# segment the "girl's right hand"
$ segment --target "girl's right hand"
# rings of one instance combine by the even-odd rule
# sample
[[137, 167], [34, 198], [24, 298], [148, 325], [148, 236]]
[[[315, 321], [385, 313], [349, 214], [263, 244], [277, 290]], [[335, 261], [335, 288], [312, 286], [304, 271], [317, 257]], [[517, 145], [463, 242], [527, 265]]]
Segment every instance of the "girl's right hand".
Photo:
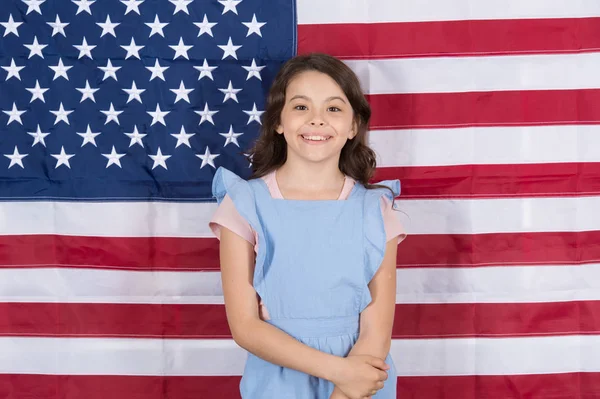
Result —
[[384, 386], [384, 382], [388, 377], [387, 371], [390, 367], [382, 359], [368, 355], [351, 355], [342, 359], [341, 366], [336, 376], [332, 381], [341, 391], [351, 399], [362, 399], [373, 395]]

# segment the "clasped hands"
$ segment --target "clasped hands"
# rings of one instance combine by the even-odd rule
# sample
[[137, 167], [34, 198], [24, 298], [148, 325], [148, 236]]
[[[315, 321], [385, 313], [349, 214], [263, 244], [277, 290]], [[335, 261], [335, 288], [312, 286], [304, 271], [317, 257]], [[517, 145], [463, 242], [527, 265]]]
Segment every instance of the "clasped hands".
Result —
[[384, 386], [384, 382], [388, 377], [387, 371], [390, 367], [382, 359], [368, 355], [348, 355], [341, 363], [340, 367], [336, 372], [332, 380], [336, 387], [329, 399], [367, 399], [374, 395]]

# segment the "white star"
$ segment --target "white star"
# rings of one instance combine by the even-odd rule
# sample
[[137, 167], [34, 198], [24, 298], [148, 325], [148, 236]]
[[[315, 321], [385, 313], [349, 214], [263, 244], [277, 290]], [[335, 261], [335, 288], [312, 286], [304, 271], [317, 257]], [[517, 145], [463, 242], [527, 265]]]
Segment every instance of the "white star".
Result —
[[39, 6], [47, 0], [22, 0], [23, 2], [27, 4], [28, 8], [26, 12], [27, 16], [31, 11], [35, 11], [42, 15], [42, 13]]
[[68, 118], [69, 113], [75, 112], [73, 110], [67, 111], [63, 108], [63, 105], [61, 101], [59, 108], [59, 110], [55, 111], [50, 110], [50, 112], [54, 114], [56, 117], [54, 124], [55, 126], [59, 121], [63, 121], [69, 125], [70, 125]]
[[110, 59], [107, 60], [107, 65], [108, 66], [104, 67], [99, 66], [98, 68], [104, 71], [104, 76], [102, 80], [106, 80], [108, 77], [112, 77], [115, 81], [119, 81], [118, 80], [116, 76], [116, 71], [117, 71], [122, 68], [121, 67], [113, 66]]
[[41, 129], [38, 123], [37, 127], [37, 131], [35, 132], [26, 132], [33, 137], [34, 137], [34, 141], [32, 145], [32, 147], [36, 145], [37, 143], [41, 143], [45, 148], [46, 144], [44, 140], [47, 135], [51, 134], [49, 133], [45, 133], [41, 132]]
[[242, 66], [244, 69], [248, 71], [248, 74], [246, 80], [248, 80], [253, 77], [255, 77], [262, 81], [260, 73], [260, 71], [266, 67], [267, 66], [258, 66], [253, 58], [251, 66]]
[[55, 22], [47, 22], [47, 24], [51, 26], [53, 28], [52, 37], [56, 35], [57, 33], [61, 33], [65, 38], [66, 36], [66, 32], [65, 34], [64, 28], [70, 24], [68, 23], [62, 23], [60, 19], [58, 14], [57, 13], [55, 20]]
[[98, 22], [96, 24], [102, 28], [102, 32], [100, 36], [101, 37], [103, 37], [106, 33], [113, 35], [116, 39], [116, 34], [114, 29], [119, 25], [121, 24], [119, 23], [112, 23], [109, 15], [107, 15], [106, 22], [102, 23]]
[[122, 113], [124, 111], [116, 111], [113, 106], [112, 102], [111, 101], [109, 110], [105, 111], [103, 110], [99, 110], [107, 116], [107, 118], [105, 122], [105, 125], [109, 123], [113, 119], [119, 126], [120, 124], [118, 119], [118, 115]]
[[11, 123], [12, 121], [16, 121], [22, 125], [21, 116], [23, 114], [27, 111], [24, 111], [26, 110], [20, 111], [16, 108], [16, 105], [13, 101], [13, 105], [12, 110], [8, 111], [2, 111], [6, 114], [9, 115], [9, 119], [7, 123], [7, 125]]
[[186, 102], [190, 103], [189, 97], [189, 93], [193, 91], [195, 89], [186, 89], [182, 80], [178, 89], [169, 89], [176, 94], [176, 98], [174, 102], [176, 103], [181, 99], [185, 100]]
[[66, 154], [64, 150], [64, 147], [61, 146], [61, 150], [60, 154], [49, 154], [56, 159], [57, 159], [57, 163], [55, 167], [55, 169], [62, 165], [66, 165], [69, 169], [70, 167], [69, 159], [75, 155], [76, 154]]
[[32, 44], [28, 45], [29, 44], [24, 44], [24, 46], [28, 48], [30, 51], [30, 55], [29, 53], [28, 59], [35, 55], [42, 57], [40, 58], [44, 58], [42, 51], [48, 45], [42, 45], [38, 43], [37, 36], [34, 36], [34, 40]]
[[45, 103], [44, 94], [45, 92], [49, 90], [49, 88], [41, 88], [37, 79], [36, 80], [36, 84], [34, 88], [27, 88], [25, 89], [32, 93], [32, 97], [30, 101], [30, 103], [34, 101], [35, 99], [39, 99], [43, 102]]
[[203, 111], [193, 111], [202, 117], [199, 123], [200, 126], [203, 122], [207, 121], [214, 125], [214, 122], [212, 116], [218, 112], [219, 111], [210, 111], [208, 107], [208, 103], [205, 103], [205, 106]]
[[183, 125], [180, 130], [180, 133], [176, 134], [170, 134], [174, 137], [177, 138], [176, 148], [180, 146], [178, 145], [184, 144], [191, 148], [191, 146], [189, 142], [189, 138], [196, 134], [194, 133], [186, 133], [186, 132]]
[[10, 33], [14, 33], [17, 37], [19, 36], [17, 28], [24, 23], [20, 22], [15, 22], [11, 14], [10, 13], [8, 22], [0, 23], [0, 25], [4, 26], [5, 30], [4, 35], [2, 36], [6, 36]]
[[262, 37], [262, 35], [260, 29], [267, 23], [259, 23], [256, 19], [256, 15], [254, 14], [251, 22], [242, 22], [248, 29], [247, 36], [245, 37], [247, 37], [254, 33], [261, 37]]
[[9, 167], [8, 165], [9, 169], [16, 164], [20, 166], [24, 169], [24, 166], [21, 160], [29, 154], [19, 154], [17, 146], [15, 146], [13, 154], [4, 154], [4, 156], [11, 160]]
[[63, 63], [61, 58], [59, 58], [59, 62], [57, 66], [49, 66], [50, 70], [51, 68], [55, 73], [53, 80], [55, 80], [59, 77], [61, 76], [65, 78], [67, 80], [69, 80], [68, 76], [67, 71], [73, 67], [74, 66], [65, 66]]
[[92, 13], [90, 9], [90, 7], [94, 2], [95, 4], [95, 0], [71, 0], [78, 6], [78, 10], [76, 11], [76, 15], [83, 11], [87, 12], [88, 14], [92, 15]]
[[140, 59], [139, 52], [144, 46], [137, 46], [135, 42], [133, 37], [132, 36], [130, 44], [127, 46], [122, 45], [119, 47], [121, 47], [127, 51], [127, 53], [125, 57], [125, 59], [127, 59], [131, 56], [133, 56], [139, 59]]
[[260, 124], [262, 125], [261, 121], [260, 120], [260, 116], [265, 112], [263, 111], [258, 111], [256, 107], [256, 104], [254, 103], [252, 110], [249, 111], [243, 110], [243, 112], [249, 115], [249, 119], [247, 123], [248, 124], [249, 124], [254, 120]]
[[172, 156], [170, 155], [162, 155], [161, 151], [160, 147], [159, 147], [156, 155], [153, 155], [149, 154], [149, 156], [154, 162], [152, 169], [156, 168], [157, 166], [161, 166], [166, 169], [167, 169], [166, 160]]
[[100, 132], [96, 133], [92, 132], [90, 127], [88, 123], [86, 133], [81, 133], [77, 132], [77, 134], [81, 136], [83, 139], [83, 141], [81, 146], [82, 148], [85, 144], [90, 143], [97, 147], [97, 145], [95, 141], [96, 136], [100, 135], [101, 133]]
[[133, 80], [131, 89], [121, 89], [124, 91], [129, 95], [127, 102], [128, 103], [134, 99], [138, 101], [142, 104], [142, 100], [141, 99], [140, 94], [146, 90], [147, 89], [138, 89], [134, 81]]
[[199, 158], [202, 159], [202, 163], [200, 168], [203, 168], [204, 166], [209, 165], [215, 168], [214, 159], [220, 155], [218, 154], [211, 154], [208, 147], [207, 147], [204, 154], [202, 155], [198, 154], [194, 154]]
[[236, 7], [243, 0], [219, 0], [219, 4], [220, 2], [224, 7], [222, 14], [222, 15], [229, 11], [230, 11], [234, 12], [237, 16], [238, 13]]
[[139, 5], [143, 3], [144, 0], [120, 0], [121, 2], [127, 6], [127, 8], [124, 14], [126, 15], [127, 14], [131, 11], [135, 11], [140, 16]]
[[161, 110], [158, 103], [157, 103], [155, 112], [149, 111], [146, 112], [153, 117], [151, 124], [151, 126], [158, 122], [166, 126], [166, 124], [164, 118], [170, 111], [161, 111]]
[[82, 93], [82, 97], [80, 101], [80, 103], [84, 101], [84, 100], [88, 98], [95, 102], [95, 100], [94, 93], [99, 90], [99, 88], [93, 89], [89, 86], [89, 82], [86, 78], [86, 84], [84, 88], [77, 88], [75, 89]]
[[205, 58], [202, 66], [194, 66], [194, 68], [201, 72], [200, 73], [198, 80], [201, 80], [204, 76], [208, 77], [212, 80], [214, 80], [212, 75], [212, 71], [218, 68], [216, 67], [218, 66], [209, 66], [206, 59]]
[[106, 167], [107, 168], [113, 164], [114, 164], [122, 168], [120, 161], [120, 157], [121, 158], [127, 154], [120, 154], [116, 152], [114, 145], [113, 144], [111, 154], [100, 154], [102, 155], [108, 159], [108, 161]]
[[228, 133], [218, 133], [221, 135], [226, 138], [226, 143], [225, 141], [224, 147], [228, 145], [230, 143], [232, 143], [239, 147], [240, 146], [238, 140], [237, 142], [237, 138], [240, 136], [244, 134], [242, 133], [234, 133], [232, 125], [230, 125], [230, 128]]
[[164, 35], [163, 28], [167, 26], [169, 24], [167, 23], [161, 23], [158, 18], [158, 15], [155, 15], [155, 19], [153, 23], [144, 23], [151, 28], [151, 31], [149, 37], [150, 37], [157, 33], [163, 37], [165, 37]]
[[221, 88], [217, 89], [226, 95], [225, 96], [223, 102], [225, 102], [229, 99], [233, 99], [236, 102], [238, 102], [237, 95], [238, 92], [242, 91], [242, 89], [235, 89], [232, 87], [232, 83], [233, 82], [229, 81], [228, 87], [224, 89], [219, 89]]
[[91, 50], [95, 48], [97, 46], [95, 45], [88, 45], [88, 44], [85, 37], [84, 37], [81, 45], [72, 45], [79, 50], [79, 54], [78, 59], [82, 58], [83, 56], [87, 56], [91, 59], [93, 59], [92, 55], [91, 54]]
[[182, 56], [187, 59], [189, 60], [187, 53], [187, 51], [193, 47], [193, 45], [186, 46], [183, 41], [181, 37], [180, 38], [178, 45], [169, 45], [175, 52], [173, 59], [175, 59], [180, 56]]
[[155, 60], [155, 65], [152, 67], [145, 67], [152, 72], [152, 74], [149, 80], [151, 81], [152, 80], [156, 77], [158, 77], [164, 81], [165, 81], [165, 78], [163, 72], [169, 68], [168, 66], [166, 67], [161, 67], [159, 64], [158, 59]]
[[3, 66], [1, 67], [4, 69], [8, 72], [7, 76], [5, 80], [7, 80], [12, 77], [14, 76], [15, 77], [19, 80], [21, 80], [19, 72], [26, 67], [24, 66], [16, 66], [15, 61], [14, 63], [14, 58], [11, 58], [11, 65], [7, 67]]
[[229, 56], [231, 56], [237, 60], [237, 56], [236, 52], [240, 47], [241, 49], [242, 45], [237, 46], [232, 43], [231, 37], [229, 37], [228, 43], [225, 45], [218, 45], [218, 47], [222, 49], [224, 52], [222, 59], [224, 59]]
[[129, 147], [137, 143], [138, 144], [142, 147], [144, 147], [142, 140], [146, 135], [147, 134], [140, 134], [138, 131], [137, 126], [134, 126], [134, 132], [132, 133], [123, 133], [126, 135], [130, 138], [130, 143]]
[[212, 28], [218, 24], [216, 23], [212, 23], [207, 20], [207, 17], [205, 13], [204, 16], [202, 23], [194, 23], [200, 30], [198, 34], [198, 37], [206, 33], [213, 37]]
[[177, 12], [182, 11], [189, 15], [188, 9], [187, 8], [190, 3], [194, 0], [169, 0], [170, 2], [174, 4], [176, 8], [175, 9], [173, 13], [174, 16]]

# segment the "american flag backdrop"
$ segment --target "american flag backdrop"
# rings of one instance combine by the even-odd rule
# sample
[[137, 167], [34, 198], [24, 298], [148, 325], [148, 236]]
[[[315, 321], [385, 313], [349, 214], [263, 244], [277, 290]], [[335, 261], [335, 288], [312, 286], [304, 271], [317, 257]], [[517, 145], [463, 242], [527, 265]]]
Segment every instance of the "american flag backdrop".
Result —
[[377, 180], [399, 178], [403, 186], [398, 202], [409, 237], [398, 247], [397, 294], [392, 352], [398, 371], [398, 397], [419, 399], [542, 398], [600, 399], [600, 0], [452, 0], [73, 0], [2, 0], [0, 8], [0, 347], [0, 398], [173, 399], [236, 398], [246, 353], [233, 342], [226, 322], [219, 272], [217, 243], [206, 225], [216, 206], [209, 189], [216, 166], [225, 166], [244, 176], [250, 171], [243, 153], [257, 135], [267, 89], [280, 65], [296, 53], [323, 51], [342, 58], [359, 76], [373, 109], [370, 141], [378, 156]]

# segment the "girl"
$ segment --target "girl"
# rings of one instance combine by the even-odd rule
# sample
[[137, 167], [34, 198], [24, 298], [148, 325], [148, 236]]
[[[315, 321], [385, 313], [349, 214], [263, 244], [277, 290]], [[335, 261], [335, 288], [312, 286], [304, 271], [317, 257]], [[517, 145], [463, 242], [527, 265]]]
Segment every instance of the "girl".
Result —
[[268, 97], [261, 133], [250, 153], [252, 161], [252, 175], [248, 181], [221, 167], [215, 173], [212, 188], [219, 205], [209, 226], [220, 241], [220, 261], [227, 319], [235, 342], [249, 352], [240, 386], [243, 399], [334, 399], [396, 399], [396, 369], [389, 353], [395, 305], [396, 271], [396, 247], [406, 235], [393, 209], [393, 198], [399, 194], [399, 180], [385, 181], [376, 186], [368, 184], [376, 167], [375, 154], [367, 145], [367, 128], [371, 112], [356, 76], [343, 62], [323, 54], [311, 54], [290, 59], [277, 74]]

